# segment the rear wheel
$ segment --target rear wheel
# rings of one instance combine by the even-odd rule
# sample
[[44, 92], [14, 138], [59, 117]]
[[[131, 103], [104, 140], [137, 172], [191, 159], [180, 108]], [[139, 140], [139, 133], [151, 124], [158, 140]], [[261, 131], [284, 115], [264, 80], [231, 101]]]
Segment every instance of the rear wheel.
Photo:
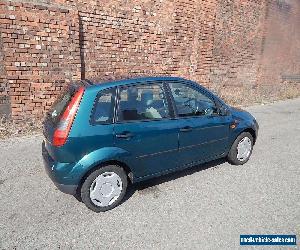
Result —
[[254, 140], [253, 139], [252, 135], [248, 132], [242, 132], [236, 139], [233, 144], [227, 157], [229, 162], [235, 165], [242, 165], [246, 163], [249, 159], [252, 153]]
[[111, 209], [115, 207], [120, 204], [126, 192], [128, 181], [125, 171], [121, 168], [115, 165], [109, 165], [96, 170], [89, 175], [84, 182], [81, 188], [81, 196], [82, 200], [88, 208], [96, 212], [103, 212]]

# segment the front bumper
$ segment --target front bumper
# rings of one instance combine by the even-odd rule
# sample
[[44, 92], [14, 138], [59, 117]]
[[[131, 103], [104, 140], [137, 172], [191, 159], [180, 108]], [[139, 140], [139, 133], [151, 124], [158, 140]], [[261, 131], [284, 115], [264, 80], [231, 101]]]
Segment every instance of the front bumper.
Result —
[[[75, 195], [77, 191], [78, 185], [71, 184], [66, 182], [70, 182], [60, 173], [60, 170], [66, 168], [70, 164], [59, 163], [54, 161], [49, 154], [45, 146], [45, 144], [43, 141], [42, 148], [42, 152], [44, 167], [47, 174], [53, 182], [58, 189], [62, 192], [68, 194]], [[66, 183], [61, 183], [63, 179]]]

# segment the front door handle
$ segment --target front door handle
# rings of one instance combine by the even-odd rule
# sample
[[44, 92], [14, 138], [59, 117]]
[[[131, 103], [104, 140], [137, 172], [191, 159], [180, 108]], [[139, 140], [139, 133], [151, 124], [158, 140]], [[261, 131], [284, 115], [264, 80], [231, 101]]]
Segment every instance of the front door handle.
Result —
[[192, 127], [188, 126], [185, 127], [180, 129], [180, 132], [188, 132], [192, 131]]
[[124, 133], [116, 134], [116, 136], [117, 138], [126, 139], [133, 137], [133, 134], [129, 132], [122, 132]]

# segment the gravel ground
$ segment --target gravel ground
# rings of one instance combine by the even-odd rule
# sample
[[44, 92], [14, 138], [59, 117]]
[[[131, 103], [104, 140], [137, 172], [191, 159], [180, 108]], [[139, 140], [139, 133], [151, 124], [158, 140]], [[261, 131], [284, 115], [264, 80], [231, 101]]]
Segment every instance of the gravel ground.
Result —
[[41, 156], [41, 135], [0, 140], [0, 249], [59, 249], [87, 248], [108, 249], [183, 249], [239, 249], [239, 234], [297, 234], [299, 247], [300, 224], [300, 98], [262, 106], [256, 106], [248, 108], [257, 119], [260, 125], [259, 137], [250, 161], [245, 166], [233, 166], [224, 161], [217, 161], [134, 186], [130, 190], [126, 201], [114, 210], [98, 214], [92, 212], [74, 198], [58, 191], [44, 172]]

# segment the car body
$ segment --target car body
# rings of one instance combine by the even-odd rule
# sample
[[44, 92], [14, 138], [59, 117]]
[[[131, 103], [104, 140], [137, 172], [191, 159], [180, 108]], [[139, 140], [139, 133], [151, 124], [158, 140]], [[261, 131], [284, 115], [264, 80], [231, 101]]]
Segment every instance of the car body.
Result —
[[[128, 177], [131, 183], [135, 183], [212, 160], [228, 156], [233, 144], [242, 133], [249, 133], [251, 148], [244, 143], [248, 149], [247, 154], [243, 151], [245, 159], [233, 163], [244, 164], [249, 158], [258, 133], [258, 125], [254, 117], [245, 111], [231, 107], [205, 88], [196, 83], [182, 78], [172, 77], [150, 77], [108, 82], [99, 84], [88, 81], [82, 81], [76, 84], [71, 84], [49, 112], [44, 123], [44, 141], [42, 147], [42, 152], [46, 171], [59, 190], [65, 193], [76, 195], [89, 175], [101, 167], [112, 165], [122, 168]], [[81, 92], [76, 103], [77, 107], [71, 121], [66, 118], [68, 124], [61, 122], [63, 114], [68, 108], [72, 114], [72, 109], [68, 105], [77, 92]], [[57, 138], [58, 127], [64, 129], [69, 126], [62, 143]]]

